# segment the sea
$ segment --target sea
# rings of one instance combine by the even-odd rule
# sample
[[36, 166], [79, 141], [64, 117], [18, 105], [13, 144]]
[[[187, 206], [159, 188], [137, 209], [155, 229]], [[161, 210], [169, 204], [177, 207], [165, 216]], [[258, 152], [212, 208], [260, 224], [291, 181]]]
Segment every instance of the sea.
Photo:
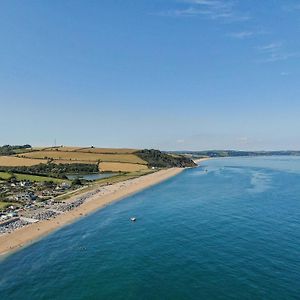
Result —
[[[43, 238], [29, 246], [0, 260], [0, 300], [20, 299], [24, 300], [59, 299], [237, 299], [300, 299], [300, 157], [276, 157], [219, 158], [202, 162], [198, 168], [187, 169], [177, 176], [104, 208]], [[129, 221], [134, 215], [136, 222]]]

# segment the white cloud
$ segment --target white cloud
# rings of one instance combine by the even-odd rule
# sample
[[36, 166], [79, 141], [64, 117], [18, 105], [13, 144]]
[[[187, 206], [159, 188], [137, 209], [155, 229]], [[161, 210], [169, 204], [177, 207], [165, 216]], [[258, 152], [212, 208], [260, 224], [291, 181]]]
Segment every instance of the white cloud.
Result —
[[257, 36], [259, 36], [269, 34], [269, 32], [264, 30], [260, 30], [262, 29], [258, 30], [248, 30], [232, 32], [227, 34], [229, 37], [242, 40], [242, 39], [253, 38]]
[[283, 44], [282, 42], [274, 42], [272, 43], [257, 47], [257, 49], [264, 57], [258, 62], [274, 62], [287, 60], [287, 59], [300, 56], [298, 52], [288, 52], [284, 49]]
[[251, 31], [243, 31], [239, 32], [233, 32], [228, 34], [228, 36], [232, 37], [233, 38], [239, 39], [243, 39], [251, 37], [255, 35], [255, 33]]
[[185, 17], [191, 17], [200, 16], [205, 17], [209, 19], [215, 20], [219, 19], [230, 22], [239, 21], [245, 21], [249, 19], [249, 16], [238, 13], [235, 8], [235, 2], [228, 0], [210, 0], [212, 1], [206, 0], [181, 0], [180, 2], [189, 5], [185, 7], [178, 9], [173, 9], [162, 12], [158, 14], [162, 16]]
[[[224, 23], [229, 23], [241, 21], [246, 21], [251, 19], [247, 11], [239, 11], [239, 5], [243, 2], [239, 0], [174, 0], [175, 7], [161, 12], [156, 15], [171, 17], [191, 17], [195, 18], [198, 17], [221, 22]], [[300, 52], [293, 52], [286, 48], [284, 46], [282, 42], [273, 42], [255, 48], [259, 55], [259, 58], [255, 59], [257, 63], [269, 63], [283, 61], [300, 56]], [[241, 40], [251, 39], [253, 40], [260, 35], [270, 34], [270, 32], [259, 30], [260, 26], [253, 29], [237, 30], [226, 34], [226, 36], [234, 39]], [[295, 10], [300, 10], [300, 3], [291, 7]], [[248, 23], [249, 26], [254, 24]]]
[[276, 51], [282, 47], [282, 42], [274, 42], [266, 45], [260, 46], [259, 45], [258, 49], [265, 52], [272, 52]]
[[220, 1], [216, 0], [185, 0], [184, 2], [196, 4], [209, 5], [219, 5]]

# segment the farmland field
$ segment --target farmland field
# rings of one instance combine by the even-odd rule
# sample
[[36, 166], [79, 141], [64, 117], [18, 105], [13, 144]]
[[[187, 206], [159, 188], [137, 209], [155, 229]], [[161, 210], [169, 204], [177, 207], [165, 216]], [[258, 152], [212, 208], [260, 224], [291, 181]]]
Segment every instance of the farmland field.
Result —
[[64, 147], [58, 146], [60, 147], [37, 147], [33, 148], [33, 150], [44, 151], [50, 151], [69, 152], [84, 152], [89, 153], [108, 154], [131, 154], [137, 151], [137, 149], [121, 148], [102, 148], [82, 147], [74, 147], [62, 146]]
[[143, 170], [147, 170], [148, 168], [148, 166], [147, 165], [137, 164], [128, 163], [110, 162], [102, 162], [100, 163], [99, 164], [99, 170], [103, 172], [108, 171], [119, 172], [117, 171], [126, 172], [133, 172]]
[[42, 163], [47, 163], [47, 160], [38, 159], [22, 158], [14, 156], [0, 156], [0, 166], [6, 166], [10, 167], [19, 166], [31, 166], [36, 165]]
[[[56, 183], [68, 182], [68, 180], [65, 180], [51, 177], [41, 176], [36, 175], [24, 174], [15, 173], [13, 174], [16, 178], [16, 179], [20, 181], [25, 180], [36, 182], [41, 182], [52, 181]], [[0, 179], [8, 180], [12, 175], [11, 173], [5, 172], [0, 172]]]
[[6, 180], [10, 179], [12, 175], [10, 173], [4, 172], [0, 172], [0, 179], [2, 180]]
[[137, 156], [133, 154], [104, 154], [90, 153], [75, 151], [77, 152], [65, 151], [35, 151], [28, 153], [22, 153], [22, 157], [37, 159], [49, 159], [72, 160], [82, 161], [89, 162], [106, 161], [115, 162], [124, 162], [142, 164], [146, 164], [146, 162]]
[[53, 163], [58, 164], [96, 164], [100, 163], [99, 167], [101, 171], [109, 171], [134, 172], [148, 169], [148, 163], [137, 155], [134, 153], [138, 151], [137, 149], [121, 148], [104, 148], [82, 147], [67, 147], [60, 146], [58, 147], [36, 147], [32, 148], [32, 151], [25, 152], [9, 156], [0, 156], [0, 166], [12, 167], [27, 166], [33, 166], [42, 163], [48, 164], [49, 160]]
[[0, 210], [4, 209], [9, 206], [12, 205], [18, 205], [18, 203], [8, 202], [4, 202], [0, 201]]
[[64, 152], [77, 151], [83, 148], [84, 147], [70, 147], [66, 146], [62, 147], [60, 146], [58, 147], [45, 147], [37, 149], [37, 150], [44, 151], [60, 151]]
[[93, 161], [89, 161], [75, 160], [61, 159], [57, 159], [53, 161], [53, 163], [58, 164], [94, 164], [97, 162]]
[[81, 149], [77, 151], [82, 152], [96, 153], [103, 154], [132, 154], [138, 150], [134, 149], [130, 149], [124, 148], [117, 149], [119, 148], [81, 148]]
[[55, 178], [51, 177], [42, 176], [26, 174], [13, 174], [16, 176], [17, 180], [25, 180], [37, 182], [48, 182], [53, 181], [51, 182], [57, 183], [68, 182], [68, 180]]

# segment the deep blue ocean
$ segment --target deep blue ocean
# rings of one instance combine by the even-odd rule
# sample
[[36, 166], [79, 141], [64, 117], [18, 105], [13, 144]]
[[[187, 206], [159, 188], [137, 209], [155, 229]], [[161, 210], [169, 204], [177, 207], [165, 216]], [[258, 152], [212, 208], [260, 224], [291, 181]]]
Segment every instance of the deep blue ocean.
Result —
[[[300, 299], [300, 158], [290, 157], [262, 157], [258, 158], [237, 158], [215, 159], [203, 162], [201, 167], [188, 170], [160, 184], [111, 205], [56, 232], [0, 261], [0, 299], [40, 299], [205, 299]], [[128, 219], [132, 216], [137, 216], [137, 222], [133, 223]]]

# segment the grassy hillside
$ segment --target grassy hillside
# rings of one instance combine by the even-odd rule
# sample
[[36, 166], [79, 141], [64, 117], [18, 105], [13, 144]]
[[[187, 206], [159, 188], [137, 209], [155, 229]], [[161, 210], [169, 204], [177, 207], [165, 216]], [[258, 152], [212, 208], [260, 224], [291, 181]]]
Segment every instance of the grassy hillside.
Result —
[[68, 182], [68, 180], [66, 180], [50, 177], [34, 175], [26, 174], [11, 173], [5, 172], [0, 172], [0, 179], [8, 180], [9, 179], [13, 176], [19, 181], [26, 180], [34, 182], [47, 182], [47, 181], [51, 182], [60, 183], [64, 182]]
[[41, 151], [35, 151], [19, 155], [19, 157], [26, 158], [43, 159], [64, 160], [77, 161], [77, 160], [89, 162], [98, 162], [102, 161], [119, 162], [136, 163], [145, 164], [146, 162], [137, 156], [133, 154], [124, 154], [120, 153], [112, 154], [103, 154], [90, 152], [72, 151], [55, 151], [43, 150]]
[[[48, 147], [28, 148], [26, 144], [25, 146], [12, 146], [15, 150], [9, 152], [11, 155], [0, 156], [0, 166], [2, 171], [8, 171], [22, 173], [26, 173], [37, 175], [43, 175], [47, 174], [50, 176], [59, 177], [67, 172], [71, 170], [75, 170], [90, 172], [90, 165], [95, 172], [95, 165], [96, 170], [118, 172], [135, 172], [148, 169], [152, 167], [162, 168], [177, 167], [191, 167], [195, 166], [192, 160], [182, 156], [164, 153], [157, 150], [142, 150], [123, 148], [119, 149], [113, 148], [77, 147], [66, 147], [62, 146], [56, 147]], [[80, 166], [84, 164], [85, 168], [81, 169]], [[5, 148], [11, 150], [10, 145]], [[67, 165], [75, 165], [73, 167]]]

